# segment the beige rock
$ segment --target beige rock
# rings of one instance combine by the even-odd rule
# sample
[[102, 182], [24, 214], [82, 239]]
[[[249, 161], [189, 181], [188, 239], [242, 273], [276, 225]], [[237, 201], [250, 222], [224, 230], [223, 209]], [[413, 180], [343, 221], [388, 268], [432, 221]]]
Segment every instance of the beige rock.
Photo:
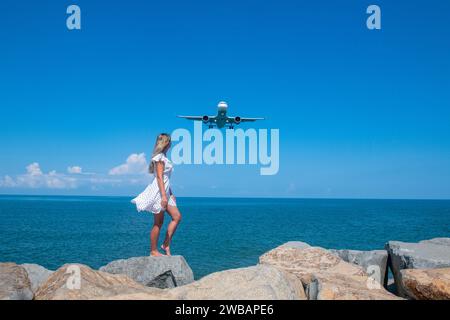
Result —
[[412, 299], [421, 300], [450, 300], [450, 268], [439, 268], [437, 269], [405, 269], [400, 271], [402, 284], [407, 296]]
[[329, 276], [320, 276], [319, 278], [315, 278], [308, 286], [307, 291], [309, 292], [311, 300], [404, 300], [387, 291], [377, 282], [366, 276], [352, 275], [345, 275], [336, 273]]
[[66, 264], [52, 274], [43, 285], [41, 285], [35, 295], [35, 300], [78, 300], [111, 299], [170, 299], [168, 292], [161, 289], [146, 287], [136, 282], [127, 276], [123, 275], [115, 275], [93, 270], [87, 266], [79, 264]]
[[0, 300], [29, 300], [33, 299], [33, 293], [31, 288], [31, 284], [28, 278], [28, 274], [24, 268], [14, 263], [0, 263]]
[[312, 300], [316, 299], [357, 300], [380, 300], [399, 299], [387, 291], [369, 277], [362, 267], [345, 262], [339, 257], [320, 247], [297, 247], [282, 245], [262, 255], [259, 260], [262, 265], [271, 265], [297, 276], [302, 282], [307, 289], [306, 291], [308, 298]]
[[35, 264], [21, 264], [20, 266], [24, 268], [26, 271], [28, 275], [28, 279], [30, 280], [31, 286], [33, 293], [37, 291], [40, 285], [42, 285], [48, 278], [53, 272], [39, 265]]
[[117, 295], [102, 297], [97, 297], [90, 300], [174, 300], [168, 295], [163, 295], [159, 294], [159, 293], [155, 294], [144, 292], [138, 292], [140, 293], [122, 294]]
[[312, 281], [313, 277], [323, 273], [334, 273], [350, 275], [366, 275], [366, 274], [362, 267], [347, 263], [337, 256], [322, 248], [317, 247], [295, 248], [282, 245], [266, 253], [259, 258], [259, 262], [262, 264], [272, 265], [294, 274], [300, 278], [304, 285], [308, 285]]
[[297, 278], [273, 267], [264, 265], [258, 265], [251, 267], [227, 270], [208, 275], [197, 281], [187, 285], [175, 288], [170, 290], [172, 295], [179, 299], [186, 300], [205, 299], [244, 300], [249, 300], [253, 299], [264, 300], [288, 300], [307, 299], [302, 284]]

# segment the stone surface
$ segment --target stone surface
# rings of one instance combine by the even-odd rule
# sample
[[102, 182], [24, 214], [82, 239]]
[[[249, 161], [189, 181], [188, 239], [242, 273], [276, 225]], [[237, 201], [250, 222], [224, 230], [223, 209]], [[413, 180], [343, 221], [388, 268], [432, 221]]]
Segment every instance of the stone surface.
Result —
[[21, 265], [26, 271], [31, 284], [32, 292], [36, 292], [40, 285], [42, 285], [49, 277], [53, 272], [39, 265], [35, 264], [21, 264]]
[[161, 288], [170, 288], [187, 284], [194, 281], [193, 273], [186, 261], [182, 256], [167, 256], [157, 257], [147, 256], [145, 257], [135, 257], [127, 259], [116, 260], [98, 269], [101, 271], [113, 274], [124, 274], [136, 281], [146, 286]]
[[334, 254], [322, 248], [316, 247], [297, 248], [282, 245], [266, 253], [259, 258], [259, 262], [262, 264], [273, 265], [298, 276], [305, 285], [309, 284], [314, 276], [314, 275], [322, 273], [340, 273], [350, 275], [367, 275], [361, 267], [347, 263]]
[[251, 267], [227, 270], [211, 274], [193, 283], [169, 290], [178, 299], [186, 300], [203, 299], [210, 299], [215, 300], [219, 299], [230, 300], [249, 300], [253, 299], [264, 300], [289, 300], [306, 299], [302, 283], [295, 277], [271, 266], [261, 265]]
[[388, 278], [387, 277], [387, 268], [388, 254], [386, 250], [358, 251], [360, 250], [345, 250], [347, 249], [340, 250], [330, 249], [329, 251], [337, 255], [346, 262], [358, 265], [362, 267], [371, 277], [375, 279], [382, 285], [386, 287]]
[[398, 293], [397, 292], [395, 281], [393, 278], [389, 278], [386, 286], [386, 290], [394, 294]]
[[419, 300], [450, 300], [450, 268], [441, 268], [437, 269], [405, 269], [400, 271], [402, 285], [408, 298]]
[[136, 298], [145, 299], [170, 299], [170, 295], [167, 291], [155, 288], [146, 287], [136, 282], [125, 275], [115, 275], [99, 271], [93, 270], [87, 266], [79, 264], [66, 264], [52, 274], [43, 285], [41, 285], [35, 295], [35, 300], [83, 300], [106, 299], [132, 299]]
[[308, 295], [310, 300], [402, 300], [402, 299], [387, 291], [377, 282], [372, 282], [370, 278], [366, 276], [335, 274], [332, 275], [324, 276], [323, 275], [313, 279], [313, 281], [307, 286]]
[[432, 238], [434, 239], [424, 240], [423, 240], [418, 243], [428, 243], [440, 245], [450, 246], [450, 238]]
[[298, 277], [306, 288], [306, 292], [309, 299], [357, 299], [362, 300], [387, 299], [398, 299], [396, 297], [384, 289], [379, 283], [374, 281], [369, 277], [361, 266], [356, 265], [345, 262], [338, 256], [322, 248], [302, 246], [298, 247], [282, 245], [260, 256], [260, 264], [274, 266]]
[[307, 243], [299, 241], [289, 241], [281, 245], [280, 246], [280, 247], [293, 248], [302, 249], [312, 247]]
[[33, 299], [33, 293], [31, 288], [31, 284], [28, 278], [28, 274], [24, 268], [14, 263], [0, 263], [0, 300], [29, 300]]
[[425, 240], [418, 243], [411, 243], [396, 241], [389, 241], [385, 247], [389, 254], [389, 265], [393, 273], [397, 289], [397, 292], [400, 296], [407, 297], [405, 290], [402, 285], [400, 271], [404, 269], [429, 269], [450, 267], [450, 246], [446, 244], [448, 238], [440, 238], [438, 239]]

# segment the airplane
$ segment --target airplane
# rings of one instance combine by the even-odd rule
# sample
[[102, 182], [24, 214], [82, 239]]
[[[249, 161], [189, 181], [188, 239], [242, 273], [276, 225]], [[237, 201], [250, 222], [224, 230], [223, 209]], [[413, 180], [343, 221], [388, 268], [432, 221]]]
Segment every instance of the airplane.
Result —
[[217, 115], [213, 116], [203, 115], [205, 116], [176, 116], [182, 118], [189, 119], [187, 120], [201, 121], [205, 124], [209, 124], [209, 128], [213, 128], [215, 124], [219, 129], [228, 125], [228, 129], [233, 129], [235, 124], [237, 125], [243, 122], [253, 122], [257, 120], [264, 120], [264, 118], [245, 118], [237, 116], [233, 117], [227, 116], [228, 103], [222, 101], [217, 106], [218, 110]]

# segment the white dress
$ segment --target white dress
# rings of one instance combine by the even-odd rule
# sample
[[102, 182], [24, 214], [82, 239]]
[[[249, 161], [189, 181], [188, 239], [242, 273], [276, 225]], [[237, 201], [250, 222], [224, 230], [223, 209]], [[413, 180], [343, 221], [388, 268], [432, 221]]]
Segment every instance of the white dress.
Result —
[[[161, 202], [161, 192], [160, 192], [156, 176], [156, 169], [154, 175], [154, 179], [147, 187], [144, 191], [131, 201], [131, 202], [135, 204], [138, 212], [147, 211], [157, 214], [162, 211]], [[176, 203], [172, 194], [170, 194], [170, 177], [173, 170], [173, 166], [171, 162], [164, 154], [161, 153], [154, 156], [150, 161], [155, 162], [163, 161], [165, 166], [164, 165], [163, 179], [166, 192], [168, 199], [168, 205], [172, 206], [176, 206]]]

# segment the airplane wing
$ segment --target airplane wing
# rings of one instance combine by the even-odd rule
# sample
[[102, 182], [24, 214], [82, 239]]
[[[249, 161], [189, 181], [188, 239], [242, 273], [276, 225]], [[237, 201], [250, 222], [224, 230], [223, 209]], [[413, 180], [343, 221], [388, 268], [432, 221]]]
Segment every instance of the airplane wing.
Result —
[[190, 120], [202, 121], [203, 120], [203, 116], [178, 116], [176, 117], [183, 118]]
[[253, 122], [259, 120], [263, 120], [266, 118], [241, 118], [241, 122]]

